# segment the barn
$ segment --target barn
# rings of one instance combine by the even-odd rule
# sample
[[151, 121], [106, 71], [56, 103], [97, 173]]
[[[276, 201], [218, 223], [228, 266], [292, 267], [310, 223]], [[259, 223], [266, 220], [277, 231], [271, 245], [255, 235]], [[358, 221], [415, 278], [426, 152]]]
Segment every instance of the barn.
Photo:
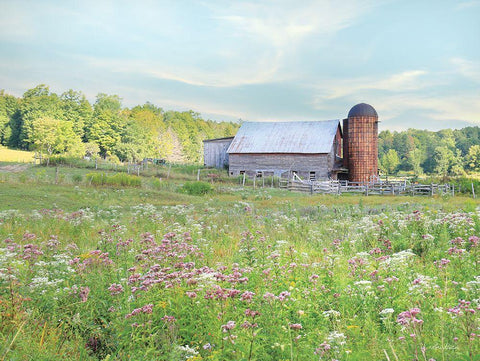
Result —
[[339, 119], [330, 121], [288, 122], [247, 122], [242, 125], [228, 149], [229, 159], [229, 174], [235, 176], [245, 173], [250, 176], [258, 174], [280, 176], [288, 174], [296, 174], [300, 177], [310, 179], [335, 178], [335, 173], [342, 167], [342, 160], [341, 156], [342, 148], [341, 140], [342, 136]]
[[370, 104], [360, 103], [351, 108], [346, 119], [343, 119], [343, 128], [339, 119], [323, 121], [273, 122], [247, 122], [243, 123], [234, 138], [224, 138], [205, 141], [204, 155], [205, 165], [217, 167], [218, 159], [227, 162], [230, 176], [245, 174], [249, 176], [274, 176], [283, 177], [295, 175], [303, 179], [315, 180], [330, 179], [347, 179], [353, 182], [368, 182], [378, 175], [378, 114]]
[[226, 137], [224, 138], [220, 138], [205, 140], [203, 141], [204, 157], [204, 166], [209, 167], [222, 169], [223, 168], [228, 168], [229, 162], [229, 155], [227, 151], [234, 138], [235, 137]]

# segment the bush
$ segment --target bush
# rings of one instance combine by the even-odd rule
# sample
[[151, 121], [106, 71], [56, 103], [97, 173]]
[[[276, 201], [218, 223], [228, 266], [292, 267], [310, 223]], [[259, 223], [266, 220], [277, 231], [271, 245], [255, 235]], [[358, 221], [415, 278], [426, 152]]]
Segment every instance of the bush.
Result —
[[82, 182], [83, 178], [84, 177], [80, 174], [74, 174], [72, 177], [73, 182], [78, 183]]
[[194, 181], [196, 182], [187, 182], [181, 187], [181, 191], [187, 194], [192, 195], [204, 195], [209, 193], [213, 190], [212, 186], [208, 183], [199, 181]]
[[86, 176], [87, 181], [91, 184], [96, 185], [110, 185], [129, 186], [136, 187], [141, 186], [141, 178], [137, 176], [122, 173], [118, 173], [114, 175], [108, 175], [104, 173], [88, 173]]
[[459, 192], [467, 194], [472, 194], [472, 183], [475, 191], [476, 196], [480, 190], [480, 181], [476, 179], [472, 178], [464, 177], [460, 177], [455, 179], [450, 183], [454, 183], [455, 187], [456, 192]]

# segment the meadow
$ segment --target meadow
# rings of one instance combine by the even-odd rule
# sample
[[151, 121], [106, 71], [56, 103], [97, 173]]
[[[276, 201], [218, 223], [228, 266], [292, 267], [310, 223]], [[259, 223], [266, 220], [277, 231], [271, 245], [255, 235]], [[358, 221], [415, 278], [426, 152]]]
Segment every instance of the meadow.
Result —
[[31, 167], [19, 173], [0, 173], [0, 360], [413, 360], [480, 360], [480, 240], [479, 201], [466, 197], [312, 196], [271, 188], [243, 188], [232, 182], [216, 182], [211, 193], [195, 196], [182, 191], [182, 184], [195, 179], [195, 169], [174, 169], [167, 177], [165, 167], [128, 185], [113, 185], [92, 185], [91, 169], [63, 168], [55, 175], [55, 168]]

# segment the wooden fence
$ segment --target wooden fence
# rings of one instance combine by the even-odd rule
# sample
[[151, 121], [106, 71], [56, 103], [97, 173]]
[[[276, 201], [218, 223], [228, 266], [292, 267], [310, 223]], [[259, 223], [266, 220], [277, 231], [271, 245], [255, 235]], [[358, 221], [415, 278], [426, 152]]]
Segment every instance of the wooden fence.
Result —
[[345, 181], [332, 180], [324, 181], [312, 181], [296, 179], [292, 179], [280, 185], [292, 191], [303, 192], [314, 194], [315, 193], [331, 194], [354, 193], [369, 195], [427, 195], [431, 196], [436, 195], [454, 195], [455, 191], [454, 186], [449, 184], [411, 184], [404, 181], [379, 182], [371, 183], [357, 183]]

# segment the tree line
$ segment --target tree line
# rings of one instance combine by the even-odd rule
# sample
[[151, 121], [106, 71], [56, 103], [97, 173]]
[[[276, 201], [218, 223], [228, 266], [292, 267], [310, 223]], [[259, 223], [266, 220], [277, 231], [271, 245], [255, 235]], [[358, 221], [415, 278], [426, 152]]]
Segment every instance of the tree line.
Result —
[[[118, 95], [98, 94], [94, 103], [90, 103], [82, 92], [69, 90], [60, 95], [51, 92], [48, 86], [42, 84], [28, 90], [19, 98], [0, 91], [0, 144], [11, 148], [38, 151], [49, 156], [61, 154], [73, 157], [102, 157], [122, 161], [137, 161], [147, 158], [162, 158], [171, 161], [197, 163], [203, 160], [203, 140], [235, 135], [239, 127], [238, 123], [204, 120], [194, 111], [166, 111], [150, 102], [130, 108], [122, 107], [122, 100]], [[409, 129], [401, 132], [383, 131], [379, 133], [379, 164], [384, 173], [408, 172], [417, 176], [424, 174], [461, 175], [468, 171], [480, 171], [480, 128], [471, 126], [458, 130], [447, 129], [435, 132], [426, 130]]]
[[19, 98], [0, 91], [0, 144], [11, 148], [38, 151], [49, 156], [60, 154], [73, 157], [95, 157], [99, 156], [113, 160], [128, 161], [137, 161], [147, 158], [160, 158], [172, 161], [196, 163], [203, 160], [203, 139], [234, 136], [240, 124], [229, 122], [218, 122], [202, 119], [198, 113], [191, 111], [166, 111], [150, 103], [129, 108], [122, 106], [122, 100], [119, 96], [100, 93], [92, 105], [82, 92], [69, 90], [60, 95], [51, 92], [48, 86], [42, 84], [28, 90]]
[[437, 174], [444, 177], [451, 176], [463, 175], [468, 171], [480, 171], [480, 128], [476, 126], [470, 126], [458, 130], [446, 129], [435, 132], [434, 131], [411, 129], [399, 132], [383, 131], [379, 133], [379, 162], [381, 170], [387, 174], [395, 174], [400, 171], [408, 172], [417, 176], [424, 174]]

